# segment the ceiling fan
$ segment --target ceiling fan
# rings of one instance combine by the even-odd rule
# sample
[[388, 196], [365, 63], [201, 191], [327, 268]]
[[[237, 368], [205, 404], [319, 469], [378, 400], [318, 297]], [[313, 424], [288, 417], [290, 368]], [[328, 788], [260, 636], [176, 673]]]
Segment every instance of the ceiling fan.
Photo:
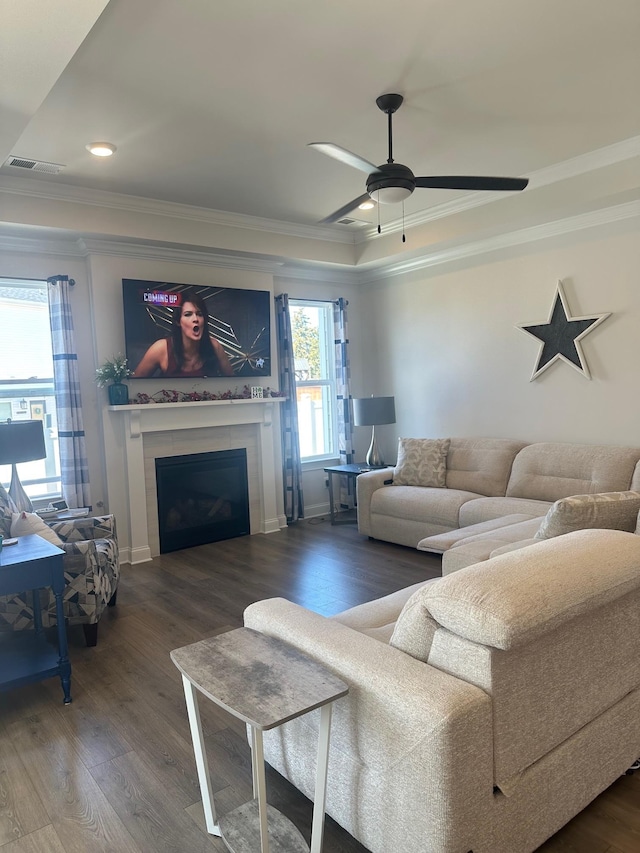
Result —
[[333, 143], [309, 143], [310, 146], [331, 157], [367, 173], [366, 193], [353, 200], [323, 219], [319, 224], [332, 224], [371, 198], [380, 203], [395, 203], [402, 202], [411, 195], [416, 188], [452, 189], [456, 190], [521, 191], [529, 184], [527, 178], [463, 176], [416, 177], [407, 166], [393, 162], [392, 117], [402, 104], [404, 99], [401, 94], [383, 94], [375, 100], [380, 110], [388, 115], [388, 158], [386, 163], [377, 166], [356, 154]]

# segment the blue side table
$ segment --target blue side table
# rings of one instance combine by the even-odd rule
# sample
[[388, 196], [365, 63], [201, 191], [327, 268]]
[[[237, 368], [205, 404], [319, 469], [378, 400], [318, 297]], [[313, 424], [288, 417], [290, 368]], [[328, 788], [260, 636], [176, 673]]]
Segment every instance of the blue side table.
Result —
[[[37, 535], [28, 535], [19, 538], [15, 545], [4, 546], [0, 552], [0, 595], [16, 594], [31, 591], [33, 599], [34, 629], [0, 633], [0, 690], [5, 690], [59, 675], [64, 696], [64, 704], [71, 704], [70, 684], [71, 672], [63, 607], [63, 595], [65, 584], [63, 565], [64, 551]], [[46, 587], [52, 587], [56, 603], [58, 649], [49, 643], [42, 629], [39, 590]]]

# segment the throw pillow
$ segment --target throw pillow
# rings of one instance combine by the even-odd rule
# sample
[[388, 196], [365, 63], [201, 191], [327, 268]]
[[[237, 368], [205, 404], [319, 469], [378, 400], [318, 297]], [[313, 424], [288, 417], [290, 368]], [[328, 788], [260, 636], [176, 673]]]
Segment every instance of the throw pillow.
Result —
[[640, 492], [626, 491], [571, 496], [556, 501], [548, 511], [538, 531], [535, 535], [535, 539], [548, 539], [574, 531], [588, 528], [613, 529], [630, 532], [634, 532], [640, 507]]
[[64, 544], [58, 535], [35, 513], [20, 512], [12, 514], [11, 535], [17, 537], [32, 534], [38, 535], [52, 544], [59, 547]]
[[429, 439], [399, 438], [398, 458], [393, 477], [393, 485], [399, 485], [433, 487], [443, 488], [446, 484], [446, 459], [450, 444], [450, 439]]

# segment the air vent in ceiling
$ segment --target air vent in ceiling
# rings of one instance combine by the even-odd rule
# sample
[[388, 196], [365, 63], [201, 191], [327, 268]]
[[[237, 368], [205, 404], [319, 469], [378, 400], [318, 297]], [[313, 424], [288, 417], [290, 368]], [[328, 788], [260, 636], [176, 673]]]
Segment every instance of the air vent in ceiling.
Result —
[[349, 225], [358, 227], [367, 226], [372, 223], [365, 221], [357, 219], [350, 217], [344, 217], [339, 219], [336, 224]]
[[38, 172], [50, 174], [58, 174], [65, 166], [63, 165], [16, 156], [11, 154], [4, 164], [15, 168], [25, 169], [34, 172]]

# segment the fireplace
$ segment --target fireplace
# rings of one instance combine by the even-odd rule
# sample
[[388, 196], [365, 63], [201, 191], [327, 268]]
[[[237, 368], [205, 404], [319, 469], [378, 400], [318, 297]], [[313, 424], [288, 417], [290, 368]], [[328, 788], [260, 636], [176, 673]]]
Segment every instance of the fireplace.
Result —
[[118, 527], [121, 563], [142, 564], [160, 553], [155, 459], [245, 448], [249, 486], [250, 534], [272, 534], [287, 526], [282, 505], [282, 484], [280, 462], [280, 437], [278, 409], [284, 398], [259, 399], [234, 399], [153, 405], [146, 404], [110, 406], [103, 412], [108, 498], [110, 503], [119, 508]]
[[156, 458], [155, 463], [156, 472], [160, 554], [189, 547], [244, 535], [250, 533], [247, 458], [245, 448], [222, 451]]

